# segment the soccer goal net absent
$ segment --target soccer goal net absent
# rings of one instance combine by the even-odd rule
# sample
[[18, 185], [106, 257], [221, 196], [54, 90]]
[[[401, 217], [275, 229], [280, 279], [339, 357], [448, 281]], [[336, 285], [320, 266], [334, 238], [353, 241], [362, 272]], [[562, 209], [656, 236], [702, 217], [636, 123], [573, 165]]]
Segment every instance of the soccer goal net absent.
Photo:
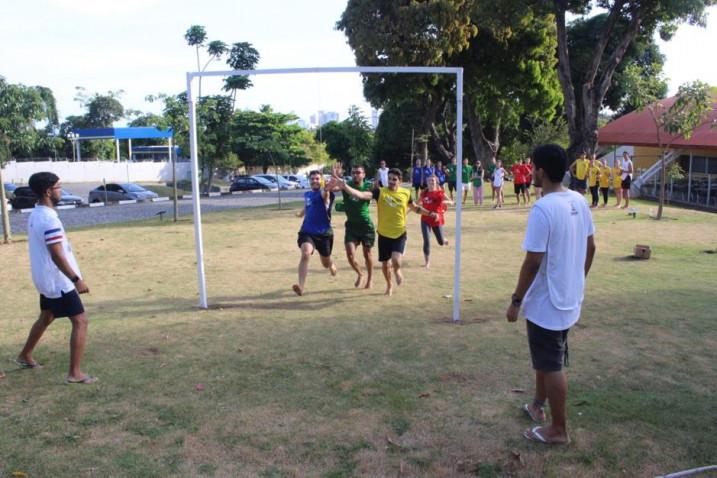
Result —
[[[431, 74], [456, 75], [456, 157], [459, 165], [463, 156], [462, 147], [463, 100], [463, 68], [449, 67], [328, 67], [243, 70], [202, 72], [188, 72], [186, 76], [189, 117], [190, 150], [192, 179], [192, 194], [197, 268], [200, 301], [198, 305], [202, 308], [208, 308], [203, 251], [202, 225], [198, 176], [196, 105], [193, 93], [194, 78], [210, 77], [309, 74], [356, 73], [371, 74]], [[461, 226], [462, 202], [457, 200], [456, 207], [453, 309], [452, 317], [454, 321], [460, 321]], [[457, 191], [462, 191], [462, 174], [456, 174]]]

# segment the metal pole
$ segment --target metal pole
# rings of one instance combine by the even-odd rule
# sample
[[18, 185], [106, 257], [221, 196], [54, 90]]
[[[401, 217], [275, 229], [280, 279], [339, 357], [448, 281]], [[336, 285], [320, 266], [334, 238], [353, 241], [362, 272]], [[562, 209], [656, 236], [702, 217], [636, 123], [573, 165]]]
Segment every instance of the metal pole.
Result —
[[692, 176], [692, 172], [693, 156], [691, 150], [690, 152], [689, 164], [688, 173], [688, 182], [687, 199], [687, 203], [691, 202], [691, 190]]
[[707, 177], [707, 185], [706, 202], [706, 206], [710, 207], [709, 206], [710, 199], [711, 185], [711, 175], [708, 174]]
[[176, 169], [176, 159], [173, 154], [172, 138], [169, 138], [169, 155], [171, 163], [172, 168], [173, 200], [173, 222], [177, 222], [178, 218], [178, 203], [177, 192]]
[[[457, 114], [456, 127], [456, 187], [458, 194], [456, 205], [456, 225], [454, 271], [453, 314], [453, 322], [460, 322], [460, 290], [461, 268], [461, 232], [462, 220], [461, 215], [462, 209], [462, 157], [463, 153], [462, 148], [463, 99], [463, 70], [461, 67], [456, 74], [457, 85], [456, 100], [456, 110]], [[460, 167], [461, 171], [457, 171]]]
[[2, 215], [3, 231], [3, 242], [6, 244], [12, 242], [11, 231], [8, 212], [4, 185], [2, 171], [2, 165], [0, 164], [0, 211]]
[[79, 163], [81, 160], [81, 153], [80, 142], [77, 138], [75, 141], [76, 149], [76, 159]]
[[119, 163], [120, 161], [120, 150], [119, 139], [115, 139], [115, 144], [116, 162]]
[[128, 140], [128, 162], [132, 160], [132, 142], [131, 138], [129, 139]]
[[189, 112], [190, 149], [192, 180], [192, 196], [194, 220], [195, 241], [197, 260], [197, 268], [200, 299], [199, 306], [206, 309], [208, 306], [207, 301], [205, 275], [203, 252], [202, 227], [198, 178], [198, 169], [196, 114], [196, 107], [192, 92], [192, 75], [187, 73], [187, 97]]

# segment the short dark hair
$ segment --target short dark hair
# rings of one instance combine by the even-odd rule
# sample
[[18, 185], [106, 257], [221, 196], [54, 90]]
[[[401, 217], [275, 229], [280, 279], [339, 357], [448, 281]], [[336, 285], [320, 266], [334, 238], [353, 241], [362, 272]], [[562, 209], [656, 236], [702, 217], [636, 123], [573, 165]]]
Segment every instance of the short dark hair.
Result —
[[543, 169], [551, 182], [556, 183], [562, 181], [568, 166], [568, 157], [566, 151], [560, 146], [556, 144], [545, 144], [535, 148], [531, 155], [532, 157], [535, 170]]
[[28, 184], [30, 188], [38, 197], [42, 197], [48, 189], [52, 188], [59, 180], [58, 176], [51, 172], [39, 172], [33, 174], [29, 179]]
[[309, 178], [314, 175], [321, 175], [321, 173], [317, 170], [311, 170], [309, 174]]
[[387, 174], [390, 175], [394, 175], [398, 177], [400, 179], [402, 179], [402, 173], [400, 169], [396, 168], [390, 168]]

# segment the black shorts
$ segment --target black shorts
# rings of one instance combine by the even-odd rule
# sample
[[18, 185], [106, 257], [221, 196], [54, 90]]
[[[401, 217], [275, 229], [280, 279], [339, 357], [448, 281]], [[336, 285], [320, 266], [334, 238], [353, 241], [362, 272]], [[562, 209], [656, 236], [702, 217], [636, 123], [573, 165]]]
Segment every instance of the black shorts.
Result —
[[313, 245], [314, 249], [319, 252], [319, 256], [327, 257], [331, 256], [333, 245], [333, 235], [317, 235], [301, 232], [299, 232], [297, 242], [300, 249], [303, 243], [309, 243]]
[[576, 178], [575, 181], [575, 188], [581, 190], [587, 190], [587, 179], [585, 178], [581, 180], [581, 179]]
[[80, 297], [77, 291], [74, 289], [68, 293], [62, 292], [61, 298], [48, 298], [41, 294], [40, 295], [40, 309], [43, 311], [50, 310], [55, 318], [72, 317], [82, 314], [85, 310]]
[[456, 188], [456, 182], [454, 181], [448, 181], [448, 185], [449, 191], [454, 191]]
[[626, 178], [621, 181], [621, 188], [624, 190], [629, 190], [631, 186], [631, 177], [629, 174]]
[[514, 182], [514, 191], [516, 195], [519, 194], [527, 189], [526, 186], [527, 185], [522, 183], [520, 184], [515, 184]]
[[393, 252], [398, 252], [402, 254], [404, 253], [407, 235], [404, 231], [404, 234], [394, 239], [383, 236], [378, 233], [378, 240], [379, 262], [384, 262], [390, 260]]
[[560, 331], [556, 331], [545, 329], [533, 323], [529, 320], [526, 320], [528, 340], [533, 367], [536, 371], [547, 372], [554, 372], [561, 371], [564, 364], [567, 366], [568, 353], [568, 344], [567, 340], [569, 329]]

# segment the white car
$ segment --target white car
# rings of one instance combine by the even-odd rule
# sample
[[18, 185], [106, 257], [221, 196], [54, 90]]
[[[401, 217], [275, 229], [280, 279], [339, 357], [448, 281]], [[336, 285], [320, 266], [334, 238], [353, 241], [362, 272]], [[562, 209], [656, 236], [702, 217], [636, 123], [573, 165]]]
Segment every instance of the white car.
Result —
[[309, 187], [309, 182], [307, 178], [303, 176], [295, 175], [284, 175], [283, 177], [287, 180], [291, 182], [293, 182], [297, 184], [297, 188], [304, 189], [310, 188]]

